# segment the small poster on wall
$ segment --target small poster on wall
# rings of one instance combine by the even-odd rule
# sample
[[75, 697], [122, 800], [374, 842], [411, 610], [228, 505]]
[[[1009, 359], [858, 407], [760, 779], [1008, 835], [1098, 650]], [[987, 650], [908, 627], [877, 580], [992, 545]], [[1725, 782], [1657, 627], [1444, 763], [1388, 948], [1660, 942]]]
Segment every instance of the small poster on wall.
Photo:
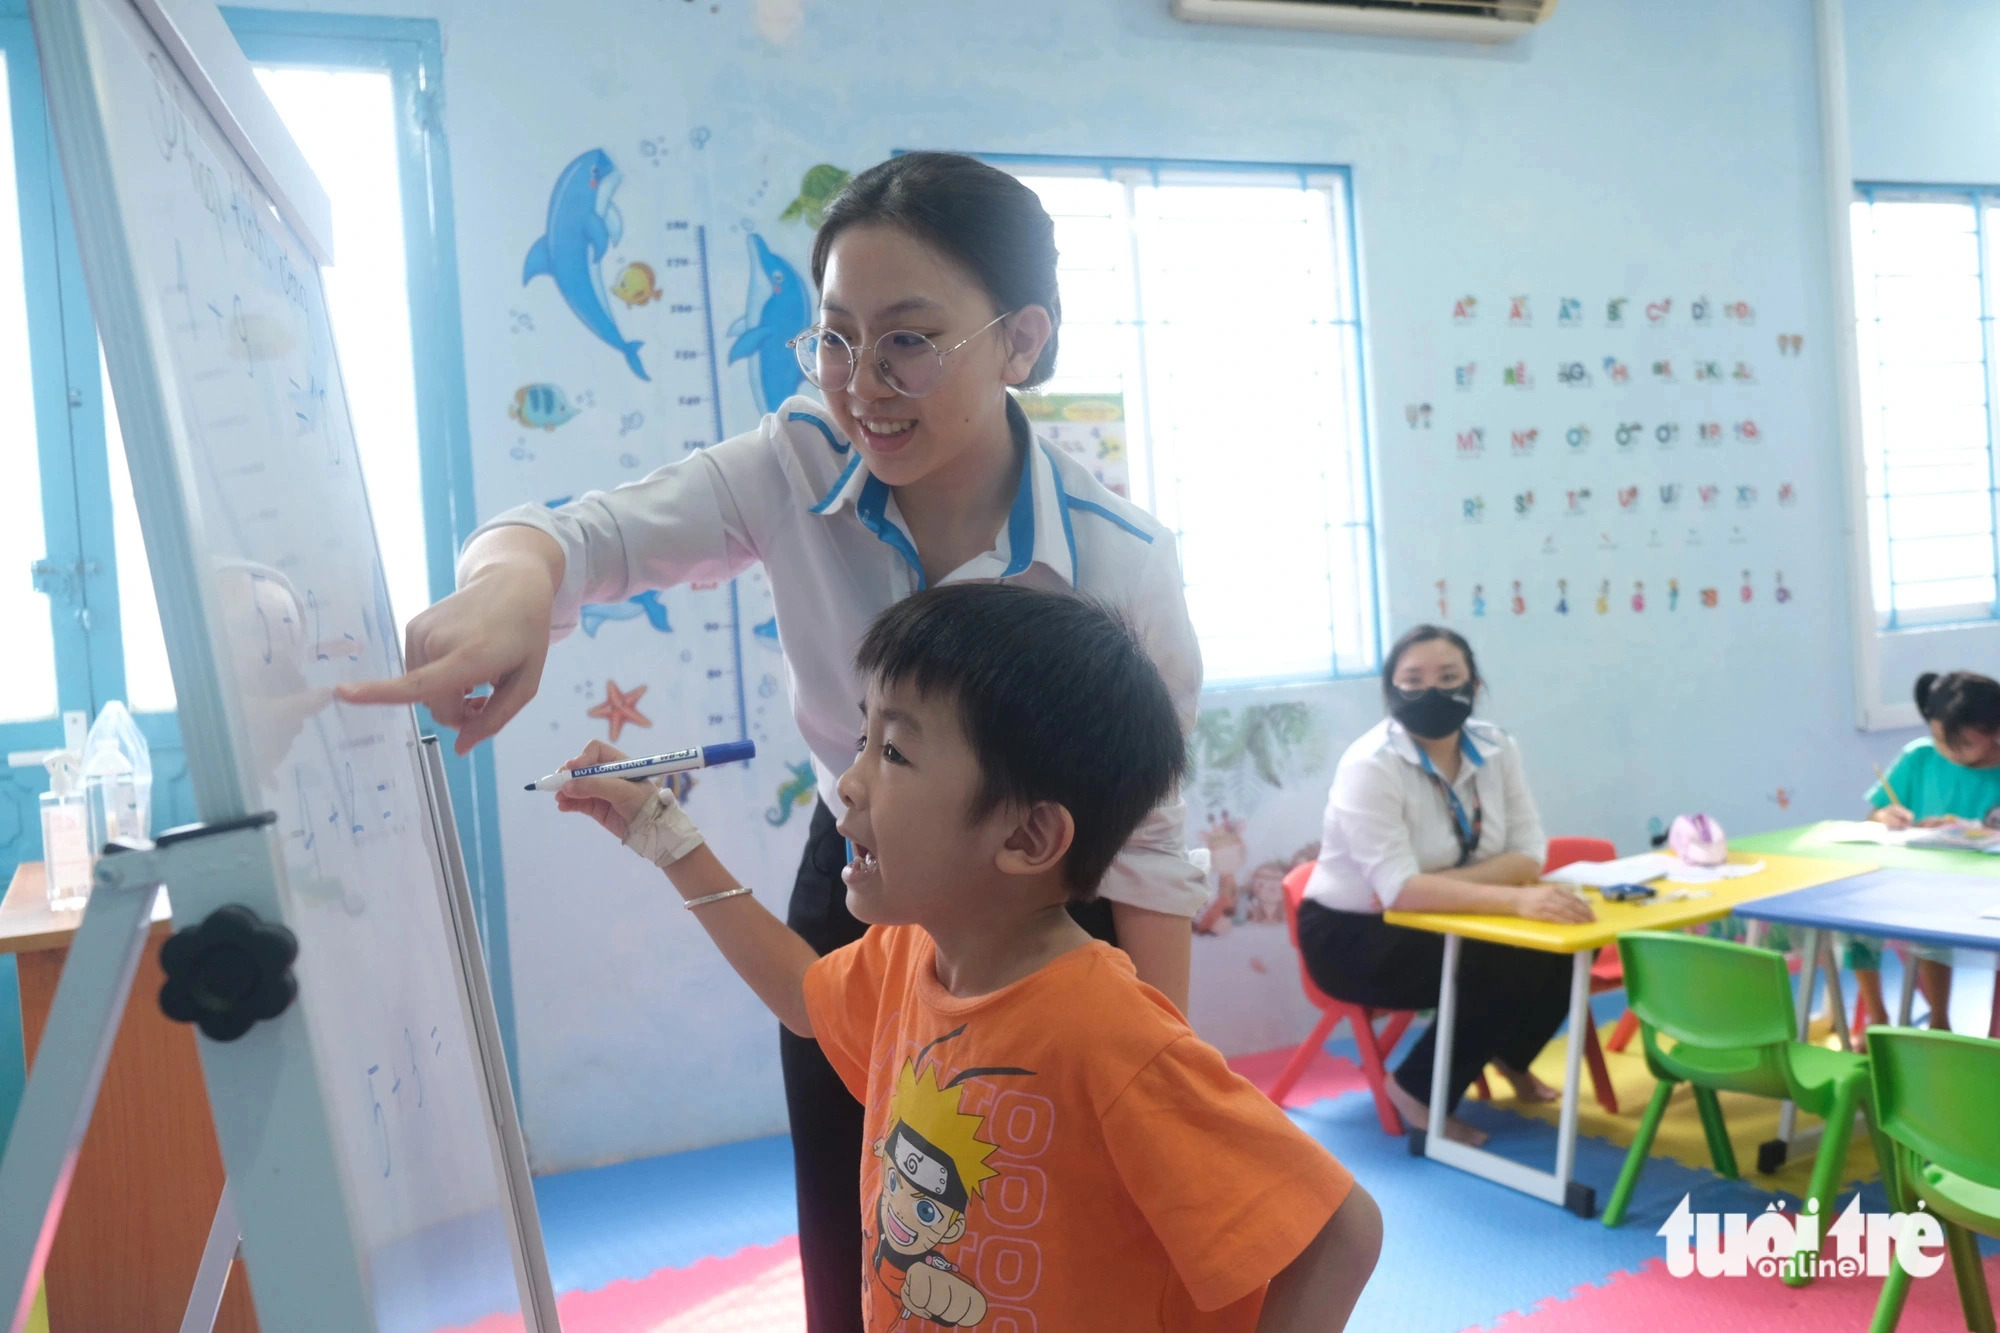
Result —
[[1099, 482], [1116, 495], [1130, 498], [1126, 440], [1126, 427], [1122, 393], [1094, 394], [1056, 394], [1024, 394], [1017, 399], [1037, 433], [1090, 469]]

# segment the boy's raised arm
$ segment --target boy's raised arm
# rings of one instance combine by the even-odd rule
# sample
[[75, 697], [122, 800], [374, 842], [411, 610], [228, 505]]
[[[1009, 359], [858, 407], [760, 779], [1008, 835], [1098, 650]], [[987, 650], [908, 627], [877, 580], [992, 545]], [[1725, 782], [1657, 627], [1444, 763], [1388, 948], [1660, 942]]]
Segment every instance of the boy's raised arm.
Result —
[[[804, 981], [807, 970], [819, 958], [813, 948], [747, 892], [693, 909], [693, 913], [729, 963], [782, 1023], [798, 1036], [811, 1038], [814, 1034], [805, 999]], [[740, 887], [705, 843], [663, 869], [684, 900], [692, 900], [733, 890]]]
[[1335, 1333], [1346, 1326], [1354, 1306], [1376, 1264], [1382, 1240], [1382, 1218], [1373, 1198], [1357, 1182], [1314, 1240], [1270, 1282], [1258, 1326], [1259, 1333]]
[[[558, 809], [587, 814], [664, 872], [686, 903], [709, 899], [691, 910], [730, 964], [787, 1029], [802, 1037], [815, 1036], [803, 991], [806, 972], [819, 957], [810, 945], [760, 904], [726, 870], [670, 793], [651, 784], [610, 777], [573, 779], [557, 792]], [[601, 741], [595, 741], [565, 769], [620, 761], [626, 757]]]

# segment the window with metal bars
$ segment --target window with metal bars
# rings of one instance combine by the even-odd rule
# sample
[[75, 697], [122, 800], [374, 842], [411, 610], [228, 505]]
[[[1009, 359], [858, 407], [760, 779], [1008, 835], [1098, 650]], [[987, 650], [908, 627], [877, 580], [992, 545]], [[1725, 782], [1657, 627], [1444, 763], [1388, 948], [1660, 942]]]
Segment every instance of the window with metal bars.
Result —
[[994, 157], [1036, 191], [1055, 220], [1063, 319], [1059, 360], [1046, 394], [1121, 399], [1131, 497], [1177, 533], [1189, 610], [1211, 688], [1368, 674], [1379, 667], [1377, 567], [1362, 368], [1363, 348], [1349, 178], [1340, 168]]
[[1872, 597], [1878, 629], [1893, 630], [2000, 618], [2000, 526], [1996, 521], [1994, 310], [1997, 306], [1995, 228], [2000, 222], [2000, 191], [1862, 184], [1857, 187], [1851, 215]]

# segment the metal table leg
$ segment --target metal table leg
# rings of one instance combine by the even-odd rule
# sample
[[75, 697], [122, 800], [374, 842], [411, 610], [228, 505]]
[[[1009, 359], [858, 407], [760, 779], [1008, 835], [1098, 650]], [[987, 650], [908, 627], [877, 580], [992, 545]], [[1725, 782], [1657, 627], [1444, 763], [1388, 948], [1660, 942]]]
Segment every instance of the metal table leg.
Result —
[[[1795, 1001], [1797, 1038], [1803, 1042], [1808, 1036], [1821, 956], [1821, 929], [1805, 926], [1800, 935], [1801, 964]], [[1787, 1159], [1796, 1123], [1797, 1107], [1787, 1100], [1781, 1107], [1777, 1137], [1760, 1145], [1758, 1153], [1758, 1170], [1765, 1175], [1776, 1171]]]
[[1550, 1173], [1527, 1167], [1487, 1150], [1450, 1140], [1443, 1133], [1450, 1090], [1450, 1059], [1457, 1004], [1457, 971], [1462, 949], [1460, 937], [1445, 936], [1430, 1107], [1431, 1133], [1411, 1131], [1412, 1151], [1565, 1208], [1584, 1219], [1596, 1215], [1595, 1189], [1573, 1180], [1584, 1033], [1591, 1020], [1589, 1001], [1590, 967], [1594, 949], [1573, 954], [1567, 1071], [1560, 1104], [1556, 1171]]

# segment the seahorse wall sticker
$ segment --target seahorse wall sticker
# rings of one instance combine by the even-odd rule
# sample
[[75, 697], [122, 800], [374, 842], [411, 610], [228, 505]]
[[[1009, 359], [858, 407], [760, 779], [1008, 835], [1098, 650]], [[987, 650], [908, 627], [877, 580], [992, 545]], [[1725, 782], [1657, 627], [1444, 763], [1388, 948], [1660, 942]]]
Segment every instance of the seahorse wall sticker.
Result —
[[766, 822], [774, 827], [784, 825], [790, 818], [794, 810], [810, 804], [816, 789], [816, 779], [810, 760], [801, 763], [787, 764], [791, 777], [778, 788], [775, 805], [765, 814]]

